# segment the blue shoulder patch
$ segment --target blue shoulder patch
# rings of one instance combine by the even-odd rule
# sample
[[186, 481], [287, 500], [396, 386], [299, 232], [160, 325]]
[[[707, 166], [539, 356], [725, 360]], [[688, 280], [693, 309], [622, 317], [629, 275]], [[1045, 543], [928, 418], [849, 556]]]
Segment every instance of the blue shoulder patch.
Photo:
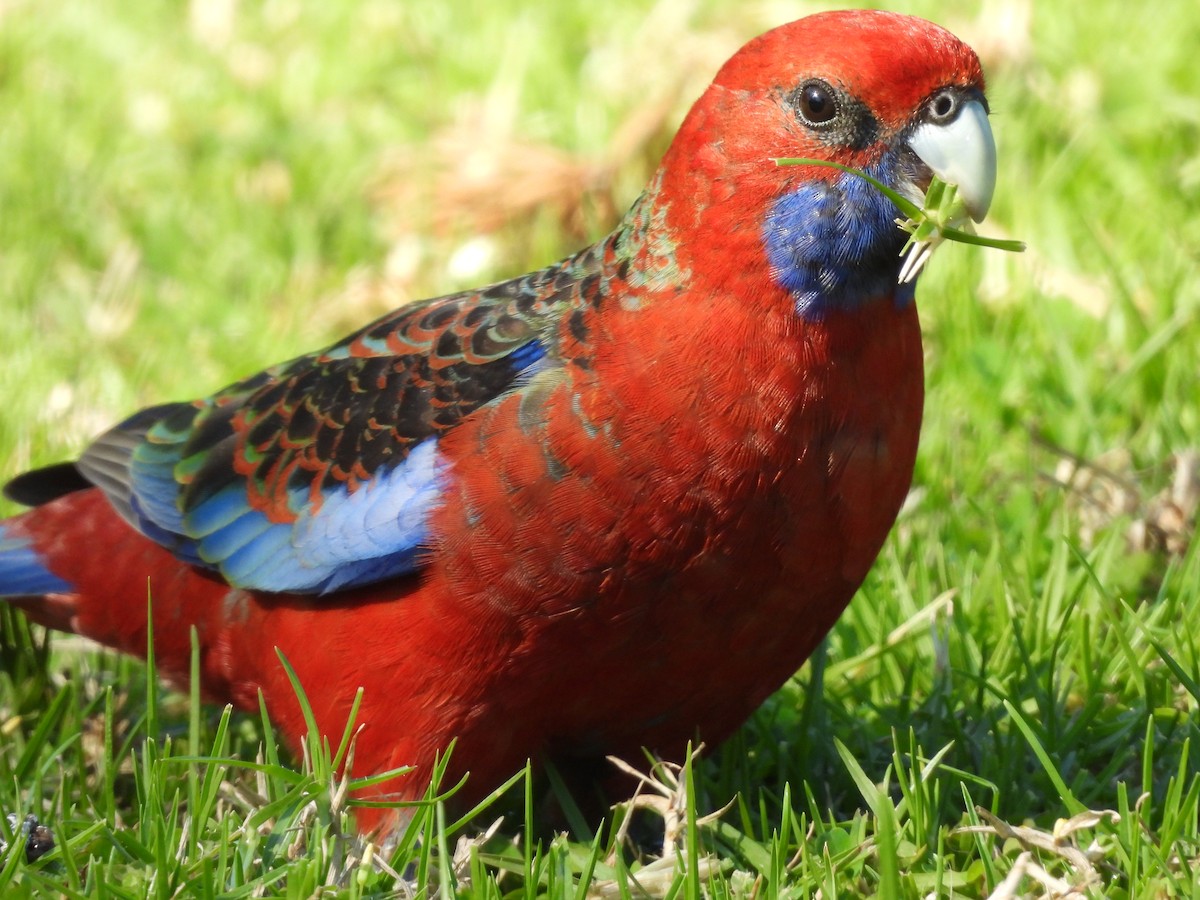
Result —
[[429, 438], [417, 445], [400, 465], [379, 472], [352, 492], [347, 487], [325, 492], [318, 510], [309, 512], [307, 491], [297, 491], [291, 506], [302, 511], [295, 522], [276, 523], [247, 504], [244, 489], [239, 484], [214, 495], [183, 516], [180, 529], [189, 536], [190, 550], [203, 564], [218, 569], [229, 582], [243, 588], [274, 592], [329, 593], [415, 572], [428, 532], [427, 519], [442, 493], [446, 465], [437, 452], [436, 439]]

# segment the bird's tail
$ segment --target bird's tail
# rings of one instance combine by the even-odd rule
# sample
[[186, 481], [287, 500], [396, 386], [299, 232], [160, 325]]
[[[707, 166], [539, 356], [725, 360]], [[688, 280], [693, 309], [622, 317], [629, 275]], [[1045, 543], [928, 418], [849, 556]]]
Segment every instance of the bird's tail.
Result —
[[[52, 629], [84, 635], [104, 645], [141, 657], [147, 653], [148, 608], [165, 627], [155, 629], [156, 655], [161, 673], [176, 681], [185, 680], [190, 668], [190, 626], [213, 631], [221, 610], [220, 597], [229, 589], [194, 574], [165, 551], [130, 528], [109, 505], [100, 491], [94, 488], [67, 493], [0, 523], [0, 601], [19, 607], [29, 619]], [[179, 579], [193, 578], [200, 584], [190, 594], [177, 590]], [[199, 599], [192, 605], [184, 601], [193, 595]]]
[[[337, 744], [359, 686], [366, 690], [356, 724], [370, 726], [357, 741], [355, 772], [376, 773], [418, 761], [423, 779], [431, 772], [434, 749], [446, 743], [432, 726], [394, 726], [398, 692], [426, 698], [444, 674], [396, 639], [425, 623], [446, 641], [437, 647], [446, 659], [462, 653], [455, 629], [421, 605], [416, 579], [388, 594], [361, 589], [336, 600], [290, 595], [259, 595], [232, 588], [219, 577], [180, 560], [129, 526], [96, 488], [61, 495], [0, 524], [0, 600], [20, 608], [29, 619], [53, 629], [78, 634], [115, 649], [144, 658], [151, 632], [157, 673], [180, 686], [188, 684], [193, 657], [192, 633], [198, 638], [201, 694], [207, 699], [257, 711], [261, 690], [273, 722], [298, 754], [309, 726], [277, 650], [285, 655], [300, 680], [321, 731]], [[398, 792], [410, 800], [425, 790], [420, 778], [402, 779], [373, 788], [372, 797]], [[411, 703], [403, 708], [438, 722], [441, 711]], [[341, 662], [356, 655], [373, 661], [372, 666], [345, 665]], [[359, 825], [365, 829], [380, 823], [378, 815], [367, 812]], [[456, 718], [444, 729], [458, 728]]]
[[73, 592], [74, 588], [70, 583], [53, 572], [44, 558], [35, 548], [31, 539], [21, 534], [15, 524], [19, 520], [7, 520], [0, 523], [0, 598], [25, 597], [35, 597], [48, 594]]

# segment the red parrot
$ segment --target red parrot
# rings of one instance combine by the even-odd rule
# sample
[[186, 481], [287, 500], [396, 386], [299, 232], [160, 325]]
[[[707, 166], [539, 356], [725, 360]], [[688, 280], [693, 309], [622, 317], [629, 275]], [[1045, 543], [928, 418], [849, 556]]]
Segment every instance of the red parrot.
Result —
[[[805, 157], [853, 166], [919, 202], [933, 175], [957, 185], [971, 217], [981, 220], [993, 194], [996, 161], [980, 64], [974, 52], [944, 29], [919, 19], [872, 10], [817, 14], [764, 33], [733, 55], [689, 112], [651, 182], [612, 234], [573, 256], [520, 278], [403, 307], [333, 345], [239, 381], [204, 399], [145, 408], [98, 438], [78, 460], [27, 473], [8, 483], [7, 496], [33, 508], [0, 524], [0, 593], [36, 621], [133, 654], [145, 654], [147, 583], [153, 599], [155, 654], [161, 671], [182, 681], [189, 675], [191, 626], [199, 632], [204, 695], [254, 710], [261, 690], [274, 723], [295, 748], [306, 728], [276, 648], [294, 665], [322, 731], [338, 738], [357, 689], [364, 688], [354, 774], [417, 767], [376, 791], [407, 799], [423, 793], [435, 754], [456, 740], [449, 777], [469, 773], [464, 799], [480, 797], [532, 758], [571, 767], [648, 748], [676, 757], [690, 738], [721, 741], [800, 666], [846, 607], [876, 557], [910, 485], [923, 407], [922, 345], [912, 283], [900, 281], [904, 240], [894, 204], [858, 175], [816, 165], [776, 166], [776, 157]], [[362, 811], [363, 830], [391, 825], [380, 813]]]

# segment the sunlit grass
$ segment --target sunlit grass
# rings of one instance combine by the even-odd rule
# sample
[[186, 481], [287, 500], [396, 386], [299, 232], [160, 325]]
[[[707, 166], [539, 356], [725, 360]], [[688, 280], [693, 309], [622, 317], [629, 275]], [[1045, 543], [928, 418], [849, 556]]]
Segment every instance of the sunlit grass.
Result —
[[[927, 343], [928, 398], [914, 491], [874, 571], [822, 651], [727, 744], [660, 782], [670, 828], [662, 860], [650, 849], [665, 823], [644, 810], [633, 846], [611, 825], [548, 838], [526, 827], [536, 801], [526, 788], [455, 833], [435, 799], [417, 805], [397, 845], [373, 849], [352, 836], [332, 764], [339, 747], [310, 746], [307, 764], [289, 759], [260, 721], [164, 691], [139, 665], [34, 632], [9, 610], [0, 611], [0, 813], [33, 814], [53, 829], [59, 849], [28, 865], [18, 840], [0, 860], [0, 896], [311, 896], [329, 882], [349, 897], [457, 884], [465, 896], [639, 897], [633, 878], [658, 897], [987, 896], [1011, 879], [1013, 896], [1042, 895], [1063, 884], [1106, 897], [1193, 895], [1199, 890], [1200, 559], [1185, 451], [1200, 445], [1200, 155], [1196, 148], [1200, 11], [1165, 2], [1131, 17], [1124, 6], [1056, 3], [977, 5], [951, 19], [931, 0], [903, 4], [951, 26], [983, 51], [1001, 170], [987, 232], [1028, 242], [1021, 256], [953, 245], [937, 254], [917, 289]], [[523, 272], [600, 235], [635, 193], [689, 100], [745, 37], [809, 10], [807, 5], [561, 4], [225, 3], [63, 2], [0, 5], [0, 476], [61, 459], [138, 405], [205, 394], [237, 377], [328, 341], [401, 301]], [[569, 187], [494, 233], [435, 187], [463, 159], [463, 132], [575, 173], [588, 199], [572, 206]], [[640, 113], [648, 122], [633, 153], [613, 136]], [[474, 196], [499, 196], [500, 170]]]

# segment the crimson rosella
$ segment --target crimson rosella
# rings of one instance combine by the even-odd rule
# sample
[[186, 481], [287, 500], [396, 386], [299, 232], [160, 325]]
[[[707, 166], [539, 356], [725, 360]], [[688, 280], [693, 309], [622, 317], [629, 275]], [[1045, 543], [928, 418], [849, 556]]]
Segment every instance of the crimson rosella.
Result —
[[[980, 65], [974, 52], [944, 29], [915, 18], [871, 10], [818, 14], [761, 34], [730, 59], [688, 113], [652, 181], [611, 235], [571, 257], [511, 281], [407, 305], [321, 351], [280, 364], [197, 400], [143, 409], [95, 440], [76, 461], [26, 473], [7, 485], [8, 497], [35, 508], [0, 524], [0, 592], [37, 621], [137, 655], [146, 651], [148, 583], [158, 667], [171, 678], [189, 676], [191, 627], [198, 631], [205, 696], [256, 710], [260, 690], [275, 724], [296, 748], [306, 725], [276, 648], [294, 665], [321, 730], [340, 737], [356, 690], [363, 688], [355, 774], [416, 766], [375, 791], [407, 799], [422, 794], [436, 753], [456, 741], [449, 777], [469, 772], [466, 797], [479, 797], [531, 759], [585, 767], [609, 754], [635, 756], [643, 746], [676, 757], [690, 738], [722, 741], [805, 661], [863, 582], [910, 486], [923, 408], [922, 346], [912, 283], [900, 281], [904, 240], [894, 204], [858, 175], [811, 164], [776, 166], [776, 157], [805, 157], [853, 166], [918, 202], [934, 175], [956, 184], [972, 218], [983, 218], [994, 190], [995, 156]], [[360, 828], [390, 824], [364, 811]]]

